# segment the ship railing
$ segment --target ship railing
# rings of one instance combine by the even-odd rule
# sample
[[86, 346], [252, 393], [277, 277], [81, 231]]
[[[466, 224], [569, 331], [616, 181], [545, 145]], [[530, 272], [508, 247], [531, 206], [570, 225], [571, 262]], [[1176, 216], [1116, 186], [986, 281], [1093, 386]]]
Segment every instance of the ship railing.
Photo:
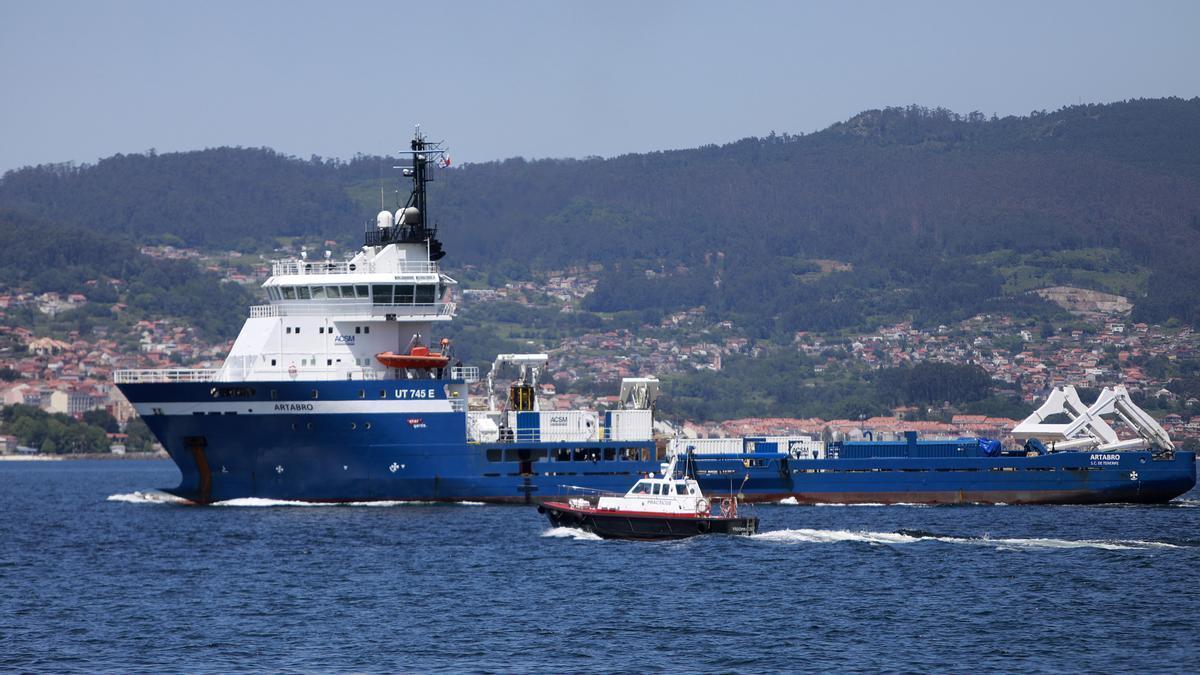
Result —
[[287, 316], [361, 316], [384, 317], [452, 317], [456, 310], [456, 303], [396, 304], [351, 301], [335, 302], [287, 301], [279, 304], [250, 306], [250, 318], [265, 318]]
[[185, 382], [209, 382], [214, 380], [219, 370], [213, 369], [127, 369], [114, 371], [113, 378], [115, 383], [120, 384], [168, 383]]
[[595, 442], [601, 438], [596, 429], [575, 431], [565, 430], [556, 430], [544, 433], [539, 429], [514, 429], [510, 428], [501, 430], [499, 441], [503, 443], [509, 442], [516, 443], [563, 442]]
[[305, 275], [333, 275], [383, 273], [412, 273], [416, 274], [439, 273], [438, 263], [429, 261], [400, 261], [378, 266], [372, 262], [362, 263], [315, 260], [317, 261], [277, 261], [272, 264], [272, 276]]
[[457, 366], [451, 368], [450, 375], [450, 379], [458, 380], [462, 380], [468, 383], [473, 383], [479, 381], [480, 377], [480, 372], [478, 367], [470, 366]]

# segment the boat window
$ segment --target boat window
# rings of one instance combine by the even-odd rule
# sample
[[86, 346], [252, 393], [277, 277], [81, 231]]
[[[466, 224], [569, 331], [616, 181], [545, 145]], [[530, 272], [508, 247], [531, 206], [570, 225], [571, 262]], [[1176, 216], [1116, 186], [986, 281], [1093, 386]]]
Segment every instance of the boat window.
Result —
[[571, 457], [571, 450], [564, 448], [555, 449], [555, 461], [570, 461]]
[[488, 448], [486, 452], [487, 461], [492, 462], [497, 462], [501, 461], [502, 454], [502, 450], [498, 448]]
[[376, 304], [392, 304], [392, 285], [373, 285], [372, 288], [373, 295], [372, 302]]
[[325, 299], [326, 295], [325, 292], [325, 288], [321, 286], [313, 286], [311, 290], [312, 299]]
[[289, 286], [281, 287], [283, 298], [287, 300], [292, 300], [296, 299], [295, 287]]
[[363, 330], [364, 334], [369, 334], [370, 332], [370, 326], [365, 326]]
[[642, 482], [637, 483], [631, 491], [631, 494], [650, 494], [650, 484], [644, 481], [640, 481]]
[[335, 286], [330, 286], [325, 289], [326, 293], [326, 297], [332, 299], [340, 299], [341, 295], [339, 287]]
[[616, 450], [613, 448], [603, 448], [603, 457], [605, 461], [613, 461], [615, 458], [615, 454]]
[[350, 285], [345, 285], [340, 287], [341, 289], [341, 297], [344, 298], [351, 299], [355, 298], [355, 290], [354, 286]]
[[413, 285], [409, 284], [395, 286], [395, 304], [412, 304], [413, 300]]
[[305, 286], [297, 286], [298, 299], [303, 300], [307, 300], [311, 299], [311, 295], [309, 287]]
[[686, 483], [676, 483], [676, 493], [679, 495], [684, 495], [688, 494], [687, 485]]
[[435, 302], [436, 292], [436, 285], [423, 285], [425, 284], [416, 286], [415, 304], [432, 304]]

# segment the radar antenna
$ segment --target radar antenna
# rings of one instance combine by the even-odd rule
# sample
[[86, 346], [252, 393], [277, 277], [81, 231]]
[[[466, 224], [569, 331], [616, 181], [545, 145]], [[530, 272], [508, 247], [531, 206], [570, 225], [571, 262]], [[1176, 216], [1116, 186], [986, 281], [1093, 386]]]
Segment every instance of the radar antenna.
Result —
[[426, 139], [417, 124], [409, 150], [401, 150], [400, 154], [412, 155], [408, 165], [392, 167], [402, 169], [403, 176], [412, 178], [413, 184], [410, 194], [404, 205], [397, 209], [393, 226], [367, 230], [365, 244], [375, 246], [382, 246], [393, 243], [422, 243], [427, 244], [430, 262], [440, 260], [445, 254], [441, 243], [437, 238], [437, 224], [430, 224], [427, 197], [427, 184], [433, 180], [431, 161], [444, 156], [447, 150], [441, 141], [433, 142]]

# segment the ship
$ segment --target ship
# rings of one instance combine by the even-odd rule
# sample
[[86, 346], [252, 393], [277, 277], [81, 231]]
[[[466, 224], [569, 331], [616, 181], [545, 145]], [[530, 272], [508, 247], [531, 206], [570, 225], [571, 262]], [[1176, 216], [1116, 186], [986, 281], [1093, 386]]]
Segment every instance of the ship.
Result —
[[[246, 497], [308, 502], [461, 501], [534, 504], [561, 497], [565, 485], [622, 493], [637, 479], [661, 474], [672, 458], [687, 456], [688, 470], [706, 493], [736, 493], [743, 502], [795, 501], [799, 503], [1041, 503], [1166, 502], [1195, 485], [1195, 453], [1177, 450], [1160, 426], [1131, 402], [1123, 389], [1107, 390], [1095, 404], [1085, 407], [1071, 388], [1060, 389], [1013, 434], [1026, 442], [1008, 450], [987, 439], [846, 441], [799, 436], [726, 439], [655, 438], [654, 411], [660, 388], [656, 377], [624, 377], [612, 410], [543, 410], [537, 388], [548, 362], [547, 354], [499, 354], [486, 375], [455, 357], [453, 345], [442, 337], [458, 309], [457, 281], [440, 269], [445, 252], [428, 199], [428, 185], [447, 160], [444, 143], [429, 141], [418, 127], [399, 167], [412, 182], [407, 199], [379, 212], [365, 229], [362, 247], [346, 258], [300, 256], [275, 262], [263, 287], [267, 303], [253, 308], [219, 369], [139, 369], [115, 371], [113, 379], [180, 470], [181, 483], [167, 491], [199, 505]], [[1122, 440], [1101, 415], [1118, 414], [1135, 437]], [[1052, 424], [1046, 419], [1056, 413], [1070, 421]]]

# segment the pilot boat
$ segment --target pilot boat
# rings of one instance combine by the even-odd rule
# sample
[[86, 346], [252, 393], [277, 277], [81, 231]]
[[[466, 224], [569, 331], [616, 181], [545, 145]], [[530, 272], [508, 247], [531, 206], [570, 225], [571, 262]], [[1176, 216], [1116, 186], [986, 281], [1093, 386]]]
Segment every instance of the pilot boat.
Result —
[[[623, 495], [602, 495], [594, 502], [584, 497], [571, 497], [566, 501], [545, 501], [537, 508], [556, 527], [578, 528], [608, 539], [678, 539], [704, 534], [754, 535], [758, 529], [758, 517], [738, 515], [738, 498], [732, 495], [721, 499], [714, 513], [712, 501], [703, 495], [698, 483], [686, 469], [681, 476], [677, 476], [677, 462], [682, 455], [675, 455], [661, 477], [647, 477], [639, 480]], [[685, 466], [692, 466], [690, 455], [684, 455]]]

